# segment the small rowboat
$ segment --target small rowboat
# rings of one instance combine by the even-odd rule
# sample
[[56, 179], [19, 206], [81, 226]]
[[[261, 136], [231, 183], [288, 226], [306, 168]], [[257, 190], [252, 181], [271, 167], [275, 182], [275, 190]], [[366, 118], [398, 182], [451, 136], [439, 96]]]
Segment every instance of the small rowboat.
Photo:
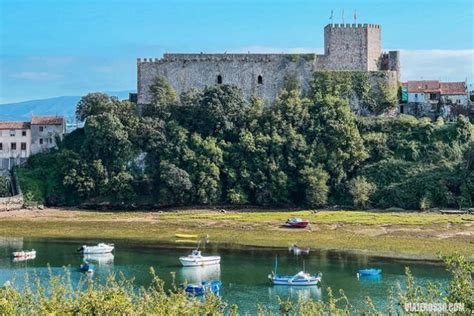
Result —
[[179, 259], [182, 265], [187, 267], [192, 266], [200, 266], [218, 264], [220, 263], [220, 256], [202, 256], [200, 251], [196, 249], [195, 248], [190, 255], [181, 257]]
[[381, 269], [369, 268], [364, 268], [366, 269], [361, 269], [358, 271], [360, 276], [376, 276], [381, 274], [382, 272], [382, 270]]
[[192, 234], [175, 234], [176, 239], [177, 238], [190, 239], [194, 239], [198, 238], [198, 235]]
[[289, 218], [286, 223], [287, 228], [288, 227], [297, 228], [305, 228], [308, 226], [309, 222], [308, 220], [300, 219], [302, 218], [292, 217], [294, 218]]
[[299, 247], [295, 244], [293, 244], [293, 245], [289, 247], [289, 252], [295, 254], [295, 255], [299, 255], [301, 254], [305, 255], [309, 254], [310, 250], [310, 248], [306, 247]]
[[207, 293], [212, 293], [216, 295], [220, 295], [219, 294], [222, 284], [221, 282], [217, 280], [212, 280], [214, 281], [207, 282], [203, 282], [200, 284], [188, 284], [184, 289], [186, 293], [196, 296], [201, 296]]
[[29, 251], [20, 251], [14, 252], [12, 253], [13, 257], [18, 258], [35, 257], [36, 255], [36, 251], [33, 249]]
[[301, 286], [308, 286], [317, 285], [321, 284], [322, 274], [320, 273], [316, 275], [311, 275], [303, 271], [301, 271], [296, 274], [292, 276], [287, 276], [283, 275], [269, 274], [268, 277], [273, 284], [276, 285]]

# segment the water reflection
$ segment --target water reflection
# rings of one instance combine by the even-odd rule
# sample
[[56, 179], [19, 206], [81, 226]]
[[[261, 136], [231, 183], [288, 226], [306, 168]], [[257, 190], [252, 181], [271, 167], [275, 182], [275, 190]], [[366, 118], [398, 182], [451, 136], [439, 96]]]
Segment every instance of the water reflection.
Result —
[[310, 299], [320, 300], [322, 296], [321, 286], [291, 286], [279, 285], [275, 285], [269, 288], [268, 292], [270, 297], [275, 296], [294, 299], [296, 300], [300, 298], [307, 300]]
[[382, 279], [382, 275], [361, 275], [363, 276], [359, 276], [358, 278], [361, 283], [380, 283]]
[[32, 260], [36, 258], [36, 254], [32, 255], [31, 255], [19, 257], [14, 257], [12, 260], [12, 262], [16, 263], [17, 262], [21, 262], [29, 260]]
[[220, 280], [221, 274], [220, 265], [211, 265], [207, 266], [189, 267], [184, 267], [180, 269], [180, 274], [183, 280], [189, 283], [200, 283], [204, 281]]
[[114, 255], [111, 253], [107, 253], [105, 254], [84, 254], [83, 259], [86, 261], [100, 265], [113, 265], [114, 261]]

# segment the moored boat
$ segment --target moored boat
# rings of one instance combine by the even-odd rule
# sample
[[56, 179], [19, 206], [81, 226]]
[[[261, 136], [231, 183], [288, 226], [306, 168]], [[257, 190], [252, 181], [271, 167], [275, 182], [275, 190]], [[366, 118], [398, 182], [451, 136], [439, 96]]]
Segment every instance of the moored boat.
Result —
[[96, 266], [93, 264], [86, 262], [88, 261], [83, 261], [85, 262], [80, 265], [80, 270], [82, 271], [89, 272], [93, 272], [95, 270]]
[[382, 272], [382, 270], [381, 269], [371, 268], [363, 268], [365, 269], [360, 269], [358, 272], [360, 276], [376, 276], [381, 274]]
[[194, 239], [198, 238], [198, 235], [192, 234], [177, 233], [176, 235], [175, 233], [175, 237], [177, 238], [190, 239]]
[[179, 259], [182, 265], [187, 267], [192, 266], [200, 266], [218, 264], [220, 263], [220, 256], [202, 256], [201, 252], [197, 249], [194, 249], [190, 255], [181, 257]]
[[289, 252], [294, 253], [292, 254], [298, 255], [302, 254], [305, 255], [309, 254], [310, 250], [310, 248], [306, 247], [299, 247], [295, 244], [293, 244], [293, 245], [289, 247]]
[[189, 284], [184, 288], [185, 292], [192, 295], [199, 296], [203, 295], [207, 293], [212, 293], [216, 295], [219, 295], [222, 284], [221, 282], [217, 280], [212, 280], [214, 281], [204, 282], [200, 283], [202, 284]]
[[286, 226], [294, 228], [305, 228], [308, 226], [309, 222], [310, 221], [306, 220], [296, 217], [291, 217], [293, 218], [289, 218], [286, 223]]
[[301, 271], [296, 274], [292, 276], [290, 275], [278, 275], [273, 273], [268, 276], [271, 282], [275, 285], [301, 286], [306, 286], [317, 285], [321, 284], [322, 276], [321, 272], [316, 275], [312, 275], [303, 271]]
[[88, 246], [84, 245], [77, 250], [81, 252], [84, 254], [100, 254], [111, 253], [114, 249], [114, 244], [110, 244], [100, 243], [95, 246]]
[[20, 251], [14, 252], [12, 253], [13, 257], [18, 258], [31, 257], [35, 257], [36, 255], [36, 251], [33, 249], [29, 251]]

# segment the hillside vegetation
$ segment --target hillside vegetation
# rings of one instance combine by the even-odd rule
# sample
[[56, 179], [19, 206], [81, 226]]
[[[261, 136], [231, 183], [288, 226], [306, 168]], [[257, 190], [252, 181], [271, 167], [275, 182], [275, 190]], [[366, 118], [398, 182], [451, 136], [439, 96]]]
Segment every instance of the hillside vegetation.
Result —
[[[22, 188], [29, 198], [51, 205], [106, 204], [118, 206], [149, 205], [157, 206], [231, 204], [320, 207], [330, 205], [353, 205], [360, 208], [375, 207], [397, 207], [413, 209], [425, 209], [433, 207], [470, 207], [474, 205], [474, 128], [466, 117], [459, 116], [455, 122], [446, 123], [439, 119], [435, 122], [403, 115], [394, 118], [382, 117], [356, 117], [349, 107], [348, 83], [338, 76], [325, 73], [315, 78], [311, 92], [303, 97], [294, 81], [289, 80], [277, 99], [268, 107], [256, 98], [246, 102], [238, 88], [226, 85], [211, 86], [202, 91], [191, 90], [178, 96], [164, 79], [158, 78], [151, 89], [154, 97], [153, 103], [142, 107], [140, 116], [134, 104], [98, 92], [83, 96], [77, 106], [76, 116], [86, 125], [66, 136], [57, 150], [31, 157], [27, 165], [17, 170]], [[377, 100], [364, 100], [375, 108], [393, 104], [393, 95], [382, 93]], [[363, 95], [363, 86], [355, 92]]]

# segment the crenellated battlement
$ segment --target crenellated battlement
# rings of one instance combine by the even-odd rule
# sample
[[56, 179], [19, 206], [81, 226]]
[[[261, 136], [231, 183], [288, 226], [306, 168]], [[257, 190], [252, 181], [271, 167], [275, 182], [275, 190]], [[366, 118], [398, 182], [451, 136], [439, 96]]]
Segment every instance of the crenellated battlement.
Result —
[[239, 62], [243, 61], [248, 62], [273, 62], [285, 60], [295, 61], [300, 60], [313, 61], [318, 55], [313, 53], [297, 54], [289, 54], [283, 53], [279, 54], [247, 53], [219, 53], [215, 54], [201, 53], [172, 53], [174, 54], [165, 53], [162, 58], [137, 58], [137, 64], [148, 63], [155, 63], [159, 64], [171, 62], [177, 62], [181, 61], [185, 62], [192, 61], [206, 61], [225, 62], [235, 61]]
[[376, 24], [366, 24], [368, 23], [362, 24], [340, 24], [337, 23], [333, 24], [329, 24], [324, 27], [327, 28], [369, 28], [380, 29], [380, 25]]

